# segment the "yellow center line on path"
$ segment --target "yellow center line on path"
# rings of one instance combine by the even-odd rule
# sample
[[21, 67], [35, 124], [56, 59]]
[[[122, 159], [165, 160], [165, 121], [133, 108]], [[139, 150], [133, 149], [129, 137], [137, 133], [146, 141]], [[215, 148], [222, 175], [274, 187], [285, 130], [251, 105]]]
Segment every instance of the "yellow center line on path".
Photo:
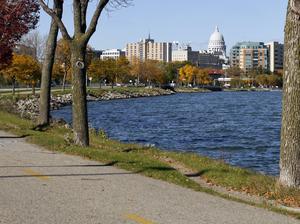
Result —
[[49, 180], [49, 177], [44, 175], [29, 168], [27, 168], [23, 170], [26, 174], [30, 174], [29, 175], [40, 179], [41, 180]]
[[126, 219], [134, 221], [138, 223], [139, 224], [154, 224], [154, 223], [139, 216], [134, 214], [128, 214], [127, 216], [126, 214]]

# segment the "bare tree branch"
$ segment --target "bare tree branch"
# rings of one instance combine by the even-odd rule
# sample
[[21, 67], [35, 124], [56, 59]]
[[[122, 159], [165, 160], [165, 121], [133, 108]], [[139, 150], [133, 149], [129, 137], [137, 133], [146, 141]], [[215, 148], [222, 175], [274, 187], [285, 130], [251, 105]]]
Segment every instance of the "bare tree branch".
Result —
[[109, 11], [112, 9], [117, 9], [128, 6], [133, 1], [131, 0], [100, 0], [97, 6], [91, 21], [88, 29], [85, 36], [85, 40], [86, 38], [87, 42], [96, 30], [97, 25], [99, 21], [99, 18], [104, 8], [108, 5], [108, 6], [110, 6], [105, 9]]
[[[69, 34], [63, 22], [62, 21], [52, 9], [50, 9], [44, 1], [45, 0], [39, 0], [39, 2], [44, 11], [54, 19], [58, 26], [60, 30], [62, 35], [66, 40], [70, 40], [72, 39]], [[62, 1], [64, 0], [60, 0], [58, 1]]]
[[103, 10], [109, 2], [111, 0], [100, 0], [97, 6], [93, 16], [91, 20], [90, 24], [85, 36], [86, 41], [88, 41], [93, 34], [96, 30], [96, 29], [98, 22], [100, 16]]
[[82, 19], [81, 10], [81, 0], [73, 0], [73, 21], [74, 25], [75, 35], [80, 35], [82, 34], [81, 25], [81, 17]]
[[125, 7], [131, 6], [132, 4], [130, 3], [134, 0], [111, 0], [109, 3], [109, 8], [108, 6], [107, 10], [118, 9]]
[[22, 52], [22, 50], [26, 52], [25, 53], [31, 53], [33, 57], [40, 61], [42, 61], [44, 56], [44, 53], [46, 45], [46, 36], [42, 36], [38, 31], [34, 31], [22, 37], [21, 41], [18, 43], [26, 47], [29, 47], [30, 51], [28, 52], [28, 48], [20, 49]]
[[89, 1], [90, 0], [81, 0], [81, 28], [83, 33], [87, 32], [86, 31], [87, 26], [86, 17], [88, 7]]

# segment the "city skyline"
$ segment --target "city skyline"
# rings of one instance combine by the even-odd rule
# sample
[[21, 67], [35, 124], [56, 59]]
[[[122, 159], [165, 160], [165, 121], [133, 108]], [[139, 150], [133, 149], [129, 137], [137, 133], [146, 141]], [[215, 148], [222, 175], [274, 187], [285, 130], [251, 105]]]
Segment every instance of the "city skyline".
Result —
[[[151, 4], [145, 0], [133, 1], [133, 6], [127, 7], [108, 13], [104, 13], [101, 20], [96, 33], [90, 41], [90, 45], [96, 49], [126, 48], [126, 43], [134, 42], [146, 37], [151, 33], [151, 37], [159, 41], [168, 41], [166, 42], [178, 41], [184, 43], [190, 43], [193, 49], [198, 50], [203, 50], [207, 49], [208, 41], [216, 26], [219, 26], [220, 31], [224, 36], [228, 51], [236, 42], [243, 41], [265, 41], [263, 42], [276, 41], [283, 42], [284, 26], [287, 0], [274, 2], [272, 0], [244, 2], [242, 6], [238, 0], [223, 1], [219, 0], [210, 1], [201, 1], [191, 0], [189, 5], [185, 8], [169, 0], [155, 4]], [[42, 11], [40, 24], [38, 30], [45, 36], [48, 32], [50, 21], [49, 17]], [[66, 3], [64, 20], [70, 30], [72, 26], [72, 7], [71, 3]]]

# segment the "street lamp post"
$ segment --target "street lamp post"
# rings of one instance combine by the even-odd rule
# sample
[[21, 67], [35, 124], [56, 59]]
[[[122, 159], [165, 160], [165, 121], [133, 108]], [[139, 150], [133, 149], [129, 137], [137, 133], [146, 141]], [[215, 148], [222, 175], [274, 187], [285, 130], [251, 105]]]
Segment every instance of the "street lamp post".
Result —
[[89, 77], [89, 84], [91, 88], [92, 80], [94, 78], [91, 77]]

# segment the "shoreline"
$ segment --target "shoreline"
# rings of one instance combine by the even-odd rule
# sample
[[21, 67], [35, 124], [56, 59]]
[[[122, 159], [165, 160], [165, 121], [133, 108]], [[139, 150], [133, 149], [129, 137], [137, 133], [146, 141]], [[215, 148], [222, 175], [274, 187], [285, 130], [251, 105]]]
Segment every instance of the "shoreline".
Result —
[[[89, 89], [87, 92], [87, 102], [98, 101], [104, 101], [122, 99], [141, 98], [145, 97], [166, 96], [170, 95], [175, 94], [175, 92], [158, 88], [140, 89], [139, 88], [129, 89], [122, 88], [120, 89], [117, 88], [113, 89]], [[20, 97], [20, 99], [16, 96], [15, 102], [9, 104], [7, 110], [8, 111], [13, 111], [18, 114], [22, 117], [32, 119], [34, 120], [39, 114], [39, 94], [33, 95], [28, 95], [24, 97]], [[72, 104], [72, 93], [65, 92], [51, 93], [50, 110], [58, 110], [61, 108]], [[8, 103], [7, 101], [11, 101], [11, 99], [0, 96], [0, 107]]]
[[[103, 89], [93, 88], [87, 90], [87, 102], [96, 101], [102, 101], [122, 99], [140, 98], [147, 97], [163, 96], [167, 96], [179, 93], [212, 93], [213, 91], [201, 88], [175, 88], [175, 92], [167, 89], [167, 90], [160, 88], [128, 87], [124, 88], [120, 87], [116, 87], [112, 89]], [[19, 114], [23, 117], [31, 119], [35, 119], [39, 112], [39, 95], [37, 94], [34, 96], [26, 94], [15, 95], [16, 100], [15, 105], [10, 105], [9, 111], [13, 110], [14, 112]], [[58, 110], [61, 108], [72, 104], [72, 95], [69, 90], [64, 92], [60, 91], [52, 93], [51, 97], [50, 106], [50, 110]], [[223, 89], [222, 93], [223, 92], [246, 92], [244, 91], [253, 92], [271, 92], [271, 89]], [[4, 95], [0, 96], [0, 108], [2, 98], [6, 96], [12, 96], [10, 95]], [[2, 103], [2, 105], [7, 103], [6, 102]], [[16, 98], [20, 97], [20, 99]]]
[[159, 179], [191, 189], [208, 193], [228, 199], [248, 204], [259, 207], [264, 207], [283, 214], [287, 214], [300, 219], [300, 191], [293, 189], [278, 188], [276, 182], [276, 178], [261, 174], [245, 169], [231, 166], [221, 161], [191, 153], [182, 153], [171, 151], [165, 151], [158, 148], [129, 143], [125, 143], [108, 138], [104, 133], [90, 129], [91, 145], [84, 149], [73, 144], [72, 139], [72, 130], [65, 125], [57, 122], [51, 124], [51, 126], [39, 131], [33, 130], [34, 124], [31, 120], [21, 118], [15, 115], [0, 110], [0, 125], [1, 129], [11, 132], [20, 136], [29, 136], [25, 138], [30, 142], [44, 147], [49, 150], [84, 157], [88, 159], [106, 163], [111, 163], [120, 168], [139, 173], [152, 178]]

